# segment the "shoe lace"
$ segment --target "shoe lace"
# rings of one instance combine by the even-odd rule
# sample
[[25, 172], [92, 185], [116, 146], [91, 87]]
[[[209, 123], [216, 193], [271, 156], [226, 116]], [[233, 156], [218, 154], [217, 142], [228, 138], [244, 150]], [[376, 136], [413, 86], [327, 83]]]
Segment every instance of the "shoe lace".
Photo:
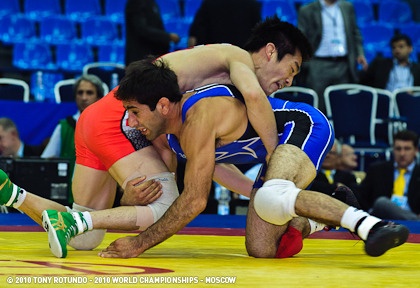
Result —
[[77, 235], [78, 229], [74, 225], [70, 225], [69, 228], [65, 223], [65, 221], [61, 213], [58, 213], [58, 217], [54, 223], [52, 223], [54, 229], [57, 230], [63, 230], [65, 234], [66, 242], [69, 242], [71, 238]]

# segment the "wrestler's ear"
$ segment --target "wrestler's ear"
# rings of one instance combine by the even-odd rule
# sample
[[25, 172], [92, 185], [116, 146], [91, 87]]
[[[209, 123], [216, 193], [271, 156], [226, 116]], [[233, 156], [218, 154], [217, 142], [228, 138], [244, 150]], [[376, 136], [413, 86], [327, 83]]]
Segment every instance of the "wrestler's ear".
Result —
[[265, 52], [267, 59], [267, 61], [271, 61], [270, 60], [273, 56], [273, 55], [276, 51], [276, 46], [272, 43], [270, 42], [266, 44], [265, 48]]
[[156, 109], [163, 115], [167, 115], [169, 113], [170, 107], [170, 103], [171, 103], [168, 98], [164, 97], [160, 98], [156, 106]]

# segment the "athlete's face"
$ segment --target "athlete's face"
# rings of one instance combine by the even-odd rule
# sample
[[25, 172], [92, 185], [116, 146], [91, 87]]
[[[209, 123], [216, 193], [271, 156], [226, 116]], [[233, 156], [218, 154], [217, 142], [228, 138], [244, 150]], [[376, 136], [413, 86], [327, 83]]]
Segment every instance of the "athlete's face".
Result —
[[123, 104], [128, 113], [128, 124], [129, 126], [138, 130], [149, 140], [151, 141], [157, 138], [159, 135], [164, 134], [164, 121], [156, 108], [153, 112], [150, 109], [148, 105], [141, 104], [136, 101], [123, 101]]
[[265, 64], [260, 67], [256, 67], [256, 74], [258, 78], [260, 84], [263, 89], [267, 95], [271, 94], [282, 88], [287, 87], [292, 85], [293, 79], [300, 71], [300, 69], [302, 62], [302, 57], [300, 51], [296, 51], [295, 55], [287, 54], [279, 61], [278, 60], [277, 50], [275, 49], [267, 53], [268, 60]]

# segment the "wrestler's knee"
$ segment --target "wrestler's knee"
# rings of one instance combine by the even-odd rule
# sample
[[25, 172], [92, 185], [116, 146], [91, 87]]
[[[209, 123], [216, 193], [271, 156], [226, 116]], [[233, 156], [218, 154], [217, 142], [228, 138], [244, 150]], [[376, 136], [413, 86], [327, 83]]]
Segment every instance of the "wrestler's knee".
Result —
[[256, 212], [260, 218], [270, 223], [277, 225], [282, 225], [290, 221], [293, 217], [297, 217], [295, 210], [295, 204], [297, 196], [301, 189], [297, 188], [293, 182], [281, 179], [275, 179], [265, 182], [264, 184], [256, 193], [254, 200], [254, 207]]

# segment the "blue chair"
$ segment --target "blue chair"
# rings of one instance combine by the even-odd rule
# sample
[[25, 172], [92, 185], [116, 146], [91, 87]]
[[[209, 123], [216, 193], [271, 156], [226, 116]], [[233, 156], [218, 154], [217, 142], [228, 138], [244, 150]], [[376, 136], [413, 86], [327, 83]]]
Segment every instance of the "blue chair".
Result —
[[16, 14], [9, 17], [4, 16], [2, 22], [3, 20], [3, 25], [9, 25], [3, 30], [2, 41], [6, 44], [10, 44], [27, 42], [34, 41], [38, 40], [36, 29], [36, 25], [35, 21], [29, 18], [22, 14]]
[[[74, 85], [76, 81], [76, 79], [71, 78], [73, 79], [69, 79], [61, 80], [55, 83], [54, 88], [54, 93], [55, 101], [56, 103], [67, 102], [74, 102]], [[104, 83], [102, 84], [104, 91], [104, 95], [108, 94], [109, 90], [108, 86]]]
[[181, 12], [178, 0], [158, 0], [156, 1], [159, 7], [160, 11], [160, 13], [164, 22], [172, 18], [181, 18]]
[[67, 43], [77, 39], [77, 31], [75, 22], [64, 16], [55, 16], [53, 17], [49, 17], [40, 19], [40, 39], [48, 43], [54, 44]]
[[3, 100], [14, 100], [26, 102], [29, 102], [30, 96], [30, 91], [29, 86], [25, 81], [17, 79], [9, 78], [0, 78], [0, 99]]
[[317, 93], [313, 89], [302, 87], [296, 86], [292, 86], [290, 87], [286, 87], [279, 90], [273, 94], [273, 97], [285, 100], [287, 100], [295, 102], [301, 102], [306, 103], [313, 106], [317, 108], [318, 106], [319, 99]]
[[69, 17], [72, 21], [83, 22], [88, 18], [101, 15], [102, 12], [99, 0], [66, 0], [65, 3], [65, 15]]
[[409, 4], [403, 1], [393, 0], [384, 0], [379, 2], [378, 11], [378, 21], [383, 23], [398, 24], [405, 23], [409, 23], [413, 20], [411, 8]]
[[385, 49], [389, 49], [389, 42], [394, 34], [394, 28], [390, 24], [382, 23], [367, 23], [360, 28], [364, 41], [364, 47], [373, 51], [381, 52], [385, 50]]
[[123, 44], [105, 44], [103, 45], [99, 45], [98, 48], [98, 62], [111, 62], [125, 65], [125, 45]]
[[92, 18], [89, 18], [82, 22], [80, 26], [81, 26], [81, 39], [89, 44], [93, 46], [115, 42], [118, 42], [118, 29], [116, 23], [110, 20], [105, 17], [96, 17]]
[[395, 101], [393, 93], [387, 90], [376, 88], [378, 96], [376, 120], [375, 135], [377, 143], [380, 143], [391, 147], [393, 143], [393, 136], [394, 132], [401, 123], [400, 119], [396, 118], [396, 112]]
[[3, 16], [7, 15], [11, 15], [20, 13], [21, 11], [20, 12], [19, 0], [4, 0], [0, 1], [0, 20]]
[[20, 43], [14, 44], [13, 49], [13, 65], [18, 68], [25, 70], [55, 70], [56, 66], [53, 60], [51, 48], [48, 43], [36, 42], [29, 42], [27, 43]]
[[124, 14], [125, 10], [126, 0], [105, 0], [105, 6], [104, 4], [105, 12], [105, 16], [109, 17], [110, 20], [116, 23], [124, 24], [125, 20]]
[[339, 84], [329, 86], [325, 89], [324, 94], [327, 116], [330, 120], [335, 132], [336, 138], [343, 142], [351, 145], [360, 158], [359, 168], [364, 169], [365, 158], [371, 155], [381, 155], [381, 158], [385, 158], [386, 153], [389, 146], [381, 141], [377, 141], [376, 136], [376, 126], [379, 121], [377, 120], [378, 94], [377, 90], [371, 87], [357, 84]]
[[61, 12], [60, 0], [41, 0], [43, 1], [35, 0], [25, 0], [24, 3], [24, 9], [25, 15], [26, 15], [30, 18], [36, 20], [41, 20], [42, 18], [54, 15], [58, 15], [62, 13]]
[[407, 23], [399, 25], [398, 26], [397, 30], [401, 33], [408, 35], [412, 40], [413, 47], [417, 47], [420, 46], [420, 23], [412, 22], [414, 23]]
[[270, 1], [266, 1], [262, 2], [262, 6], [261, 15], [263, 19], [269, 16], [277, 15], [281, 20], [289, 22], [296, 25], [297, 23], [297, 12], [293, 2], [289, 0], [272, 0]]
[[371, 23], [375, 21], [374, 7], [372, 2], [364, 0], [353, 0], [352, 3], [355, 11], [356, 17], [357, 23], [358, 21], [359, 26], [363, 26], [367, 23]]
[[97, 76], [111, 89], [115, 88], [118, 84], [120, 80], [124, 77], [125, 73], [125, 66], [121, 64], [109, 62], [95, 62], [86, 64], [83, 68], [83, 75], [89, 74], [93, 74]]
[[420, 116], [419, 112], [420, 102], [420, 86], [415, 86], [413, 87], [408, 87], [397, 89], [393, 93], [395, 99], [396, 107], [396, 113], [397, 117], [405, 118], [406, 123], [406, 129], [412, 130], [419, 134], [420, 134]]
[[79, 73], [83, 70], [83, 66], [88, 63], [93, 62], [93, 52], [91, 46], [85, 43], [75, 42], [67, 44], [58, 44], [56, 47], [56, 60], [58, 68], [65, 72]]

